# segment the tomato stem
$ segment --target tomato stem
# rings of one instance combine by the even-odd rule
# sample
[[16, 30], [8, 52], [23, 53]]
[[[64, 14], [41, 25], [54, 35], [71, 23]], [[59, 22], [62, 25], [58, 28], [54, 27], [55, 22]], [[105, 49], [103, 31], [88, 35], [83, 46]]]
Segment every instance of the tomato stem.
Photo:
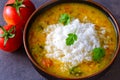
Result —
[[[4, 33], [2, 34], [0, 34], [0, 37], [4, 38], [4, 46], [5, 46], [9, 38], [14, 38], [15, 37], [15, 26], [14, 26], [10, 29], [8, 31], [6, 30], [1, 26], [0, 27]], [[14, 33], [12, 33], [13, 31]]]
[[17, 13], [18, 13], [19, 17], [20, 15], [20, 8], [25, 7], [26, 7], [23, 3], [24, 0], [15, 0], [15, 2], [11, 4], [7, 4], [6, 6], [10, 6], [15, 8]]

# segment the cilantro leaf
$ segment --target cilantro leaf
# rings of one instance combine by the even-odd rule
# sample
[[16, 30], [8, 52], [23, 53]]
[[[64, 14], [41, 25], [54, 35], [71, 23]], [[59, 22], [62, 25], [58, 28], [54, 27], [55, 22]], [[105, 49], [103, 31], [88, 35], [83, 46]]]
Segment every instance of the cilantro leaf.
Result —
[[92, 57], [94, 61], [98, 62], [105, 56], [105, 52], [104, 48], [100, 47], [98, 48], [94, 48], [93, 51], [93, 56]]
[[70, 74], [77, 76], [79, 76], [83, 73], [80, 68], [79, 66], [74, 66], [76, 67], [73, 67], [69, 70]]
[[59, 22], [64, 24], [65, 25], [69, 24], [70, 22], [70, 16], [68, 14], [64, 13], [65, 14], [61, 14], [59, 21]]
[[77, 35], [73, 33], [69, 33], [67, 38], [66, 39], [66, 45], [70, 46], [70, 45], [74, 44], [74, 43], [77, 39]]

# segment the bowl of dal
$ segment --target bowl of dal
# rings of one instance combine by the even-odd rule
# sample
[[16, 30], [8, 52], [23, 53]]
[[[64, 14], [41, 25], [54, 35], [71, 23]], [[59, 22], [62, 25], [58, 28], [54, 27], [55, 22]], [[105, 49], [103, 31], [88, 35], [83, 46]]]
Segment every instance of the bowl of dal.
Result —
[[113, 16], [106, 8], [101, 5], [97, 3], [92, 1], [72, 0], [52, 0], [54, 1], [46, 2], [47, 3], [41, 5], [31, 16], [26, 24], [24, 31], [24, 36], [23, 38], [24, 42], [24, 46], [28, 57], [32, 63], [40, 73], [41, 74], [52, 76], [52, 77], [62, 79], [83, 79], [91, 77], [96, 75], [102, 72], [111, 65], [115, 58], [118, 52], [120, 43], [119, 30], [118, 24]]

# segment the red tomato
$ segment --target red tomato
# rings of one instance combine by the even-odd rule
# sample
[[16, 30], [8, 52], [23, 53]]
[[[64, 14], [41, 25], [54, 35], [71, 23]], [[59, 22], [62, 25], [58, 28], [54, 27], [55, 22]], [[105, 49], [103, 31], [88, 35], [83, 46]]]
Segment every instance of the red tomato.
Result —
[[46, 67], [48, 67], [52, 66], [53, 63], [52, 60], [45, 58], [43, 59], [42, 60], [42, 64]]
[[28, 19], [35, 9], [35, 7], [31, 1], [29, 0], [8, 0], [8, 1], [5, 6], [4, 8], [3, 15], [4, 19], [8, 24], [12, 25], [23, 24], [23, 28], [25, 24]]
[[17, 50], [17, 49], [21, 47], [22, 43], [22, 30], [18, 29], [17, 28], [17, 27], [11, 25], [7, 25], [1, 28], [0, 26], [0, 49], [8, 52], [13, 52]]

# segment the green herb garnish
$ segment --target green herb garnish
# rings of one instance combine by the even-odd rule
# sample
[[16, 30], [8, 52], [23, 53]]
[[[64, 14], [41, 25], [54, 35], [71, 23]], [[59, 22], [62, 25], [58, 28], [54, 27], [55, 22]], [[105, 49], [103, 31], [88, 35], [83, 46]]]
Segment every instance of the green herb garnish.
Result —
[[69, 24], [70, 22], [70, 16], [67, 14], [65, 13], [61, 15], [59, 21], [59, 22], [64, 24], [65, 25]]
[[100, 47], [98, 48], [94, 48], [93, 51], [93, 56], [92, 57], [94, 61], [99, 62], [100, 62], [103, 57], [105, 56], [105, 52], [104, 48]]
[[77, 39], [77, 35], [74, 33], [69, 33], [67, 38], [66, 39], [66, 45], [70, 46], [70, 45], [74, 44], [74, 43]]
[[69, 70], [70, 74], [77, 76], [79, 76], [83, 73], [80, 68], [79, 66], [74, 66], [76, 67], [73, 67]]

